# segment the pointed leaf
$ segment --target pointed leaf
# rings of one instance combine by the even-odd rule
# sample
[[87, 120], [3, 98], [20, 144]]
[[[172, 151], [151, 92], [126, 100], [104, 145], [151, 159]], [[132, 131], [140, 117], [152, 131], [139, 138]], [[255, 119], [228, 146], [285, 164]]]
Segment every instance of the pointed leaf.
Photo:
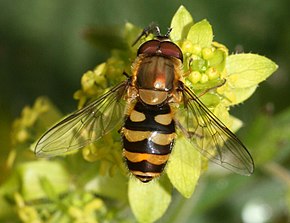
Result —
[[152, 181], [148, 183], [143, 183], [136, 179], [132, 177], [129, 181], [129, 200], [131, 208], [135, 216], [139, 222], [153, 222], [162, 216], [168, 207], [171, 200], [171, 193], [172, 187], [167, 177], [163, 177], [160, 179]]
[[43, 188], [43, 179], [46, 178], [46, 180], [50, 182], [50, 190], [53, 190], [53, 192], [58, 194], [63, 192], [67, 192], [69, 185], [69, 179], [68, 174], [64, 168], [60, 163], [56, 162], [52, 162], [44, 160], [39, 161], [28, 162], [19, 166], [18, 172], [20, 177], [21, 183], [21, 193], [26, 200], [30, 200], [44, 198], [48, 196], [46, 193], [47, 188]]
[[114, 199], [123, 200], [127, 200], [127, 177], [118, 172], [118, 173], [113, 176], [115, 177], [107, 176], [97, 176], [88, 182], [85, 186], [85, 190], [94, 192], [96, 194], [110, 198]]
[[172, 30], [170, 34], [172, 41], [177, 41], [185, 39], [188, 32], [190, 28], [193, 24], [194, 23], [192, 17], [189, 12], [188, 12], [184, 6], [180, 6], [179, 8], [173, 17], [171, 22], [171, 26]]
[[180, 137], [176, 142], [175, 146], [170, 157], [166, 170], [168, 176], [170, 180], [173, 185], [184, 197], [189, 198], [194, 191], [195, 187], [200, 175], [201, 167], [201, 155], [184, 137]]
[[213, 111], [216, 116], [221, 121], [233, 132], [235, 132], [239, 130], [242, 126], [242, 121], [238, 119], [233, 116], [230, 115], [228, 110], [226, 106], [225, 105], [221, 103], [222, 104], [217, 105]]
[[230, 118], [229, 112], [227, 108], [224, 104], [221, 103], [219, 104], [214, 108], [213, 112], [219, 120], [229, 128], [231, 129], [232, 121]]
[[211, 26], [207, 20], [202, 20], [191, 27], [188, 34], [187, 39], [191, 41], [194, 44], [196, 44], [203, 48], [203, 47], [207, 47], [211, 46], [213, 39], [213, 31]]
[[228, 77], [227, 79], [233, 88], [245, 88], [254, 86], [263, 81], [273, 73], [278, 67], [274, 62], [267, 58], [263, 56], [258, 55], [248, 53], [250, 54], [241, 54], [231, 55], [227, 58], [226, 67], [228, 73]]
[[232, 89], [232, 92], [235, 97], [235, 101], [229, 104], [232, 105], [238, 104], [248, 99], [255, 91], [257, 87], [257, 85], [255, 85], [250, 87], [244, 88], [236, 88]]

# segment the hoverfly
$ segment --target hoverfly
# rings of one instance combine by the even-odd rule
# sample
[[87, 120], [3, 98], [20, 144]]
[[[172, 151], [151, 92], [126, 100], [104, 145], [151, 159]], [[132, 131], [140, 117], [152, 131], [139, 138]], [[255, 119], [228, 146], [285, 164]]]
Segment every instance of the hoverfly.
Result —
[[123, 155], [127, 164], [129, 171], [142, 182], [148, 182], [155, 178], [160, 176], [163, 171], [173, 147], [177, 132], [181, 132], [203, 155], [219, 165], [242, 175], [251, 175], [254, 170], [254, 162], [249, 152], [239, 139], [205, 106], [190, 88], [181, 81], [183, 74], [182, 70], [183, 54], [180, 48], [169, 39], [170, 29], [166, 35], [161, 35], [158, 26], [144, 30], [137, 39], [135, 43], [142, 37], [155, 29], [156, 34], [153, 39], [143, 43], [138, 49], [136, 58], [132, 66], [132, 74], [125, 80], [85, 107], [73, 113], [48, 130], [39, 140], [35, 148], [35, 155], [42, 157], [47, 157], [62, 154], [85, 146], [96, 141], [115, 128], [119, 123], [123, 124], [120, 130], [123, 144]]

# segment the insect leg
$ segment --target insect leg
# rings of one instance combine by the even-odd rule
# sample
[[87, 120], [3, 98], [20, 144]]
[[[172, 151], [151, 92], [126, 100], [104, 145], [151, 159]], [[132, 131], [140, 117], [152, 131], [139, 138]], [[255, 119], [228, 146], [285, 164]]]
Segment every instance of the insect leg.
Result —
[[124, 71], [123, 71], [123, 75], [127, 77], [129, 80], [130, 76], [129, 74], [128, 74]]
[[188, 138], [192, 138], [194, 136], [201, 139], [205, 136], [203, 136], [193, 131], [188, 131], [178, 120], [174, 119], [175, 123], [176, 126], [182, 131], [183, 135], [187, 137]]
[[210, 91], [218, 88], [222, 86], [226, 83], [226, 79], [223, 79], [221, 83], [217, 84], [217, 85], [207, 89], [202, 92], [202, 93], [196, 96], [200, 97], [204, 95]]
[[[146, 37], [150, 34], [154, 34], [156, 36], [162, 36], [160, 30], [159, 26], [153, 22], [151, 24], [144, 28], [140, 35], [139, 35], [133, 43], [132, 46], [134, 46], [142, 37]], [[169, 33], [164, 36], [168, 37], [166, 36], [169, 35], [170, 31]]]

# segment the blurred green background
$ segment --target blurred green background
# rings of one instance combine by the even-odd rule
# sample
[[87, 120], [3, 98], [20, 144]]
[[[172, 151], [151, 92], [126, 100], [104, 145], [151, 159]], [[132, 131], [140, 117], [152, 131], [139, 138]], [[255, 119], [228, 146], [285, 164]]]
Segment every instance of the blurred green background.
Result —
[[[238, 134], [246, 144], [251, 146], [250, 150], [259, 164], [259, 156], [266, 157], [252, 178], [233, 176], [228, 179], [220, 179], [210, 176], [202, 178], [196, 193], [192, 199], [186, 200], [178, 196], [170, 207], [170, 213], [175, 212], [175, 217], [167, 213], [162, 222], [287, 222], [289, 215], [287, 207], [290, 203], [289, 156], [289, 110], [290, 92], [289, 83], [290, 61], [290, 0], [265, 1], [261, 0], [178, 1], [130, 0], [125, 1], [115, 0], [56, 1], [17, 0], [5, 1], [1, 0], [0, 5], [0, 118], [0, 161], [5, 162], [10, 146], [10, 131], [12, 121], [19, 116], [24, 105], [32, 105], [37, 96], [46, 95], [65, 113], [73, 111], [77, 105], [71, 96], [80, 86], [80, 79], [83, 73], [106, 59], [110, 54], [110, 50], [103, 47], [96, 47], [84, 39], [86, 29], [93, 28], [108, 30], [121, 26], [128, 21], [143, 28], [153, 21], [158, 23], [165, 33], [175, 12], [182, 3], [192, 15], [195, 21], [206, 18], [214, 28], [215, 40], [226, 45], [231, 52], [251, 52], [266, 56], [278, 64], [280, 68], [267, 81], [262, 83], [253, 96], [241, 106], [235, 107], [232, 113], [245, 122], [245, 126]], [[265, 217], [264, 221], [247, 221], [241, 217], [251, 206], [254, 211]], [[266, 145], [273, 145], [271, 154], [267, 155]], [[258, 148], [266, 148], [255, 151], [256, 143]], [[274, 141], [268, 142], [272, 137]]]

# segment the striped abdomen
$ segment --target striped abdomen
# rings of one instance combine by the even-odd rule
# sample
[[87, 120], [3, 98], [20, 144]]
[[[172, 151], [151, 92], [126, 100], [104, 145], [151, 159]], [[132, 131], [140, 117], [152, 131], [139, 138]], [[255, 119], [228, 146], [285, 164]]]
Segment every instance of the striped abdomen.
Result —
[[142, 102], [137, 102], [134, 107], [129, 113], [122, 130], [124, 154], [129, 170], [139, 179], [143, 182], [148, 182], [154, 178], [160, 176], [165, 166], [171, 152], [173, 146], [175, 135], [175, 125], [172, 116], [171, 108], [167, 103], [161, 106], [151, 106], [140, 103]]

